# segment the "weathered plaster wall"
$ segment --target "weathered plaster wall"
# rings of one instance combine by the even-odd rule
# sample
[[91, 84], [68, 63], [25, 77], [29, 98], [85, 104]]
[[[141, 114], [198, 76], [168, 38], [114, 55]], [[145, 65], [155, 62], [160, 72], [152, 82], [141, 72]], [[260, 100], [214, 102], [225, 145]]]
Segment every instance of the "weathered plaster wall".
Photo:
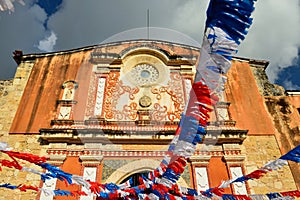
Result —
[[[81, 66], [85, 65], [89, 70], [93, 69], [88, 62], [90, 51], [84, 51], [76, 53], [37, 58], [36, 63], [23, 63], [19, 66], [13, 81], [0, 81], [0, 141], [8, 142], [15, 151], [27, 152], [39, 155], [46, 155], [46, 149], [38, 144], [38, 135], [31, 135], [39, 133], [39, 128], [50, 128], [50, 122], [56, 111], [56, 101], [62, 93], [61, 86], [64, 81], [77, 79], [82, 92], [75, 97], [79, 104], [86, 104], [85, 94], [88, 88], [86, 77], [90, 72]], [[299, 143], [299, 114], [297, 110], [300, 106], [300, 99], [289, 97], [274, 97], [274, 95], [283, 95], [282, 88], [274, 86], [267, 81], [263, 81], [265, 77], [260, 68], [251, 68], [248, 62], [233, 61], [233, 65], [228, 74], [228, 82], [226, 86], [227, 101], [231, 103], [229, 110], [231, 119], [236, 120], [236, 128], [249, 130], [248, 137], [241, 146], [242, 154], [246, 155], [245, 164], [246, 174], [279, 157]], [[249, 181], [251, 193], [262, 193], [295, 190], [296, 186], [291, 172], [287, 166], [277, 172], [270, 173], [260, 180]], [[15, 184], [25, 183], [29, 185], [39, 185], [40, 177], [11, 169], [3, 168], [0, 177], [0, 182]], [[11, 191], [4, 189], [0, 189], [0, 199], [35, 199], [36, 192], [22, 193], [18, 191]], [[69, 158], [61, 168], [71, 170], [74, 162], [78, 168], [73, 173], [79, 173], [80, 164], [77, 158]], [[130, 43], [125, 45], [100, 49], [98, 51], [120, 53], [124, 46], [130, 47]], [[211, 159], [211, 167], [218, 166], [221, 170], [226, 168], [220, 157]], [[295, 174], [300, 174], [299, 167], [291, 164], [295, 179], [299, 186], [300, 181]], [[168, 49], [172, 53], [177, 51], [179, 47], [173, 46]], [[187, 50], [180, 50], [185, 54], [196, 54]], [[137, 149], [137, 146], [123, 147], [129, 150]], [[221, 180], [217, 179], [212, 182], [217, 185]], [[8, 134], [13, 133], [27, 133], [27, 135], [19, 134]], [[224, 173], [222, 179], [228, 178]], [[257, 77], [264, 77], [263, 80]], [[264, 96], [269, 96], [265, 100]]]
[[[251, 67], [253, 74], [257, 84], [258, 89], [261, 95], [264, 96], [264, 102], [271, 117], [273, 125], [275, 128], [275, 132], [274, 132], [281, 154], [284, 154], [300, 144], [300, 117], [298, 108], [300, 108], [300, 95], [290, 95], [286, 94], [283, 87], [275, 84], [271, 84], [268, 79], [264, 68], [260, 67]], [[289, 163], [295, 181], [298, 189], [300, 188], [300, 179], [299, 175], [300, 171], [300, 165], [293, 162]]]
[[[242, 146], [244, 155], [246, 155], [245, 164], [246, 174], [261, 167], [269, 161], [277, 159], [283, 154], [287, 152], [299, 143], [299, 116], [298, 111], [294, 105], [300, 100], [290, 97], [285, 97], [283, 87], [277, 85], [271, 84], [267, 78], [264, 67], [253, 66], [246, 62], [235, 61], [228, 73], [228, 80], [226, 88], [227, 101], [231, 102], [229, 109], [230, 115], [232, 119], [237, 121], [236, 127], [249, 130], [248, 135]], [[294, 174], [299, 174], [298, 168], [296, 164], [290, 163], [291, 169], [287, 166], [277, 172], [272, 172], [259, 180], [249, 181], [251, 193], [256, 193], [258, 194], [270, 192], [287, 191], [296, 189], [295, 181], [299, 187], [300, 179]]]
[[[49, 128], [51, 120], [55, 118], [57, 104], [56, 100], [60, 99], [60, 95], [62, 95], [62, 86], [65, 81], [80, 79], [80, 78], [77, 74], [79, 70], [87, 70], [81, 75], [87, 75], [89, 69], [91, 68], [88, 62], [90, 52], [80, 52], [78, 53], [61, 55], [38, 58], [35, 63], [26, 87], [21, 101], [14, 119], [14, 121], [10, 130], [11, 133], [39, 133], [39, 128]], [[85, 87], [86, 83], [81, 82], [81, 86]], [[81, 95], [80, 98], [86, 97], [86, 95]], [[79, 102], [85, 102], [84, 100]]]
[[236, 121], [236, 127], [243, 130], [249, 130], [248, 135], [272, 135], [275, 131], [272, 120], [266, 108], [264, 102], [264, 98], [260, 94], [248, 62], [233, 61], [233, 65], [227, 74], [228, 80], [226, 87], [226, 93], [227, 101], [231, 103], [229, 107], [229, 113], [232, 119]]

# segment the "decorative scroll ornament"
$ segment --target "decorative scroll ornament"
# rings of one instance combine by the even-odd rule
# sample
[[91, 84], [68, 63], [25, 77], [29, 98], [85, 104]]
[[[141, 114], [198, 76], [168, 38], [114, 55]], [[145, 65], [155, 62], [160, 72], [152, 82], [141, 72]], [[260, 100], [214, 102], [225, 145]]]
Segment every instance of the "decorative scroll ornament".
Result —
[[[162, 99], [163, 94], [167, 94], [169, 97], [172, 104], [173, 105], [164, 106], [162, 107], [166, 107], [166, 111], [165, 115], [166, 115], [168, 120], [172, 121], [177, 120], [179, 120], [182, 113], [184, 109], [184, 104], [185, 104], [184, 100], [183, 87], [182, 82], [183, 84], [182, 76], [178, 73], [174, 73], [174, 72], [169, 75], [171, 76], [171, 80], [169, 81], [167, 86], [156, 87], [152, 87], [151, 90], [152, 93], [155, 94], [156, 98], [158, 101]], [[153, 113], [156, 113], [160, 111], [158, 111], [154, 109]], [[168, 110], [168, 107], [172, 107], [173, 108]], [[156, 106], [157, 109], [160, 106]]]
[[120, 97], [126, 93], [127, 94], [128, 94], [130, 100], [134, 100], [135, 98], [135, 94], [139, 93], [139, 88], [137, 87], [132, 88], [128, 86], [124, 86], [122, 81], [119, 80], [119, 72], [111, 72], [108, 78], [108, 82], [105, 95], [106, 95], [104, 104], [103, 109], [104, 107], [104, 115], [106, 119], [124, 120], [128, 119], [132, 120], [136, 120], [138, 116], [137, 113], [137, 104], [133, 102], [127, 102], [129, 103], [122, 106], [122, 110], [118, 110], [117, 107], [120, 102]]

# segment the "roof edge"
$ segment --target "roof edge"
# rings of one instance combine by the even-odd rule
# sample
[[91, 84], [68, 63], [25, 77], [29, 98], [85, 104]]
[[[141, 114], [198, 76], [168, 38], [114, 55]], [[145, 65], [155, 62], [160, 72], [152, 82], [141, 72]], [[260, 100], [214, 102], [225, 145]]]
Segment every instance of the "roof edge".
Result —
[[106, 47], [131, 43], [138, 42], [152, 43], [165, 44], [171, 44], [173, 45], [191, 49], [196, 50], [200, 50], [200, 47], [193, 46], [180, 43], [175, 43], [167, 41], [159, 40], [158, 40], [138, 39], [136, 40], [128, 40], [112, 42], [87, 46], [65, 50], [50, 52], [41, 53], [23, 54], [24, 53], [20, 50], [16, 50], [14, 53], [13, 52], [15, 61], [19, 64], [21, 60], [32, 60], [39, 57], [52, 56], [56, 55], [60, 55], [78, 52], [82, 51], [86, 51], [98, 48], [99, 47]]

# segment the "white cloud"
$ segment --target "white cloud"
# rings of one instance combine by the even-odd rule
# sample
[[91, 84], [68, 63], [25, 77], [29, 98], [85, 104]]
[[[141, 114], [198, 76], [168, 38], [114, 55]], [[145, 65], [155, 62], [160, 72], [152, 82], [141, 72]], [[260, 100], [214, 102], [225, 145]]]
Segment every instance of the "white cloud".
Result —
[[300, 45], [300, 39], [299, 35], [300, 31], [300, 13], [299, 0], [291, 0], [287, 1], [277, 0], [264, 0], [256, 2], [256, 9], [254, 12], [254, 22], [245, 41], [241, 46], [239, 54], [240, 55], [260, 59], [265, 59], [270, 61], [270, 65], [267, 69], [268, 76], [271, 82], [275, 81], [279, 75], [280, 71], [284, 68], [292, 64], [292, 62], [298, 55], [298, 48]]
[[44, 38], [46, 31], [43, 25], [45, 17], [44, 12], [41, 8], [34, 6], [33, 0], [25, 0], [25, 6], [18, 4], [14, 4], [15, 12], [10, 13], [6, 12], [0, 12], [0, 25], [1, 29], [0, 44], [0, 72], [0, 79], [5, 79], [13, 77], [17, 65], [14, 61], [12, 57], [12, 52], [16, 50], [22, 50], [25, 54], [40, 51], [37, 47], [39, 41]]
[[[271, 82], [274, 82], [280, 74], [282, 69], [291, 65], [293, 60], [298, 56], [298, 49], [300, 46], [300, 39], [299, 35], [300, 31], [300, 13], [299, 0], [291, 0], [287, 1], [277, 0], [262, 0], [256, 2], [256, 9], [253, 14], [254, 21], [245, 40], [240, 46], [238, 56], [246, 57], [256, 59], [261, 59], [270, 61], [270, 65], [267, 69], [268, 76]], [[206, 17], [205, 15], [209, 0], [190, 0], [188, 1], [184, 1], [183, 5], [177, 8], [176, 11], [177, 15], [173, 19], [173, 24], [176, 29], [188, 34], [195, 38], [200, 42], [203, 36], [203, 33]]]
[[181, 31], [186, 34], [188, 34], [191, 36], [201, 44], [203, 36], [205, 26], [206, 16], [206, 12], [209, 2], [209, 0], [191, 0], [187, 1], [183, 1], [181, 6], [176, 7], [175, 11], [176, 15], [173, 17], [172, 24], [175, 29]]
[[[28, 5], [34, 5], [34, 0], [25, 0], [26, 5], [15, 4], [15, 12], [10, 15], [2, 14], [8, 12], [0, 12], [0, 25], [1, 29], [0, 50], [0, 55], [4, 55], [9, 56], [14, 49], [22, 49], [26, 53], [40, 51], [40, 49], [55, 50], [57, 51], [91, 45], [98, 44], [111, 36], [123, 31], [146, 26], [147, 9], [150, 9], [150, 26], [176, 30], [177, 31], [190, 36], [201, 44], [202, 40], [206, 17], [206, 11], [209, 0], [188, 0], [184, 1], [180, 0], [154, 0], [150, 1], [146, 0], [113, 0], [109, 1], [103, 0], [91, 0], [83, 2], [80, 0], [64, 0], [59, 10], [47, 19], [44, 10], [35, 5], [32, 8]], [[264, 59], [270, 61], [270, 65], [267, 69], [268, 75], [272, 82], [276, 79], [282, 68], [288, 66], [297, 55], [297, 49], [300, 45], [300, 13], [299, 0], [261, 0], [256, 3], [256, 9], [254, 13], [254, 23], [250, 30], [248, 35], [240, 47], [239, 56], [249, 57], [255, 59]], [[42, 24], [47, 21], [48, 31]], [[49, 30], [53, 31], [52, 37], [48, 38], [51, 35]], [[54, 38], [54, 33], [59, 36]], [[0, 66], [3, 64], [1, 57]]]
[[39, 42], [38, 46], [37, 46], [40, 50], [48, 52], [53, 51], [53, 49], [56, 43], [57, 38], [56, 34], [52, 31], [51, 30], [51, 34], [44, 39], [40, 41]]
[[42, 24], [46, 21], [47, 17], [47, 15], [44, 9], [39, 6], [36, 4], [33, 5], [33, 6], [29, 8], [28, 12], [33, 16], [35, 21], [37, 21], [37, 22]]
[[58, 37], [56, 48], [60, 50], [63, 49], [74, 48], [101, 43], [104, 40], [118, 33], [135, 28], [145, 27], [147, 23], [146, 17], [148, 8], [150, 11], [150, 26], [166, 28], [172, 28], [172, 21], [176, 16], [175, 10], [180, 1], [181, 0], [154, 0], [150, 1], [146, 0], [115, 0], [111, 1], [101, 0], [91, 0], [83, 2], [80, 0], [73, 0], [71, 1], [64, 1], [59, 11], [54, 14], [49, 18], [48, 27], [60, 36]]

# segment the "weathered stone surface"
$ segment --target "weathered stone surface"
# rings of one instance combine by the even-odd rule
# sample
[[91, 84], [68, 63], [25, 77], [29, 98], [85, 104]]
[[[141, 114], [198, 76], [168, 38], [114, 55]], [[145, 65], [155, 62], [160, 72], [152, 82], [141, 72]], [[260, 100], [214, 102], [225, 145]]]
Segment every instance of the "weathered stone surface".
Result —
[[281, 86], [275, 84], [271, 84], [268, 79], [267, 75], [265, 71], [265, 68], [261, 67], [251, 67], [254, 77], [256, 81], [257, 85], [259, 91], [262, 96], [283, 96], [284, 94], [284, 88]]
[[[273, 119], [276, 130], [275, 135], [277, 139], [281, 151], [283, 155], [284, 154], [300, 144], [300, 133], [299, 129], [300, 125], [300, 117], [298, 109], [300, 108], [300, 96], [282, 96], [278, 97], [266, 97], [266, 104], [269, 111]], [[299, 175], [300, 171], [300, 165], [291, 162], [290, 164], [295, 180], [297, 184], [298, 188], [300, 188], [300, 179]]]
[[[281, 153], [275, 136], [248, 136], [244, 142], [242, 146], [242, 153], [246, 156], [244, 166], [245, 164], [246, 174], [258, 169], [269, 162], [274, 160], [280, 157]], [[281, 169], [268, 173], [258, 180], [252, 180], [248, 181], [250, 189], [253, 194], [263, 194], [271, 192], [286, 191], [296, 190], [297, 189], [294, 178], [289, 167], [290, 166], [286, 166]]]
[[[31, 153], [39, 155], [45, 155], [45, 151], [41, 150], [44, 149], [39, 145], [38, 141], [38, 137], [34, 136], [29, 137], [25, 135], [9, 135], [9, 130], [20, 102], [24, 89], [26, 85], [32, 69], [33, 63], [21, 63], [17, 69], [14, 79], [5, 81], [0, 81], [0, 142], [7, 142], [13, 150], [23, 152]], [[0, 179], [1, 183], [10, 183], [14, 185], [24, 184], [31, 185], [39, 186], [40, 180], [40, 176], [33, 174], [29, 174], [25, 172], [21, 172], [15, 169], [3, 167], [3, 168], [0, 174]], [[17, 190], [9, 190], [0, 188], [0, 194], [1, 192], [0, 198], [1, 200], [14, 199], [35, 199], [36, 192], [32, 191], [29, 191], [25, 193]], [[25, 166], [28, 167], [34, 168], [37, 166], [24, 162]], [[1, 159], [9, 159], [9, 157], [1, 153]]]

